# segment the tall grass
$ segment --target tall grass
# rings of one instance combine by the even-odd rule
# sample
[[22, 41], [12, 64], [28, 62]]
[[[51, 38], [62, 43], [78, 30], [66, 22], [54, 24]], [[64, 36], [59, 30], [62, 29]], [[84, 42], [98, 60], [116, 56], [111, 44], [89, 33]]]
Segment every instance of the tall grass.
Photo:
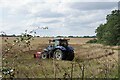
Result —
[[[66, 79], [67, 78], [73, 79], [74, 78], [79, 78], [83, 80], [86, 78], [118, 78], [118, 60], [112, 55], [116, 54], [113, 49], [111, 52], [109, 49], [101, 49], [102, 50], [99, 54], [96, 52], [95, 51], [90, 53], [89, 50], [90, 52], [89, 48], [92, 47], [98, 49], [94, 47], [98, 47], [98, 46], [91, 46], [86, 44], [82, 45], [77, 45], [78, 50], [79, 50], [84, 49], [85, 51], [83, 51], [84, 54], [91, 53], [88, 55], [85, 55], [85, 58], [81, 57], [79, 57], [83, 55], [79, 55], [80, 52], [78, 51], [78, 54], [76, 54], [75, 55], [75, 59], [72, 61], [59, 61], [52, 59], [43, 60], [39, 59], [34, 59], [33, 57], [33, 53], [37, 52], [36, 51], [32, 51], [31, 48], [32, 47], [31, 42], [35, 40], [34, 39], [33, 37], [29, 38], [29, 36], [24, 36], [24, 39], [23, 37], [17, 38], [10, 42], [9, 43], [9, 38], [5, 37], [3, 37], [3, 46], [2, 53], [3, 53], [2, 57], [3, 63], [2, 62], [3, 66], [2, 72], [5, 69], [11, 69], [15, 70], [11, 73], [3, 74], [3, 77], [6, 78], [46, 78], [62, 78]], [[45, 44], [41, 45], [41, 43], [38, 48], [35, 49], [38, 49]], [[99, 46], [99, 47], [100, 48], [104, 48], [103, 46]], [[93, 57], [93, 56], [97, 56], [98, 57]], [[88, 52], [84, 52], [86, 51]]]

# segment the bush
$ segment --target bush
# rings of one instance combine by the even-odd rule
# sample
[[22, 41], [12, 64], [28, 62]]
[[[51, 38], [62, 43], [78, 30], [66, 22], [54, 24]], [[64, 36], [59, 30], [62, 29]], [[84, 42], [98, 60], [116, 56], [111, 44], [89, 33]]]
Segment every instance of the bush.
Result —
[[94, 40], [90, 40], [85, 43], [97, 43], [97, 39], [92, 39]]

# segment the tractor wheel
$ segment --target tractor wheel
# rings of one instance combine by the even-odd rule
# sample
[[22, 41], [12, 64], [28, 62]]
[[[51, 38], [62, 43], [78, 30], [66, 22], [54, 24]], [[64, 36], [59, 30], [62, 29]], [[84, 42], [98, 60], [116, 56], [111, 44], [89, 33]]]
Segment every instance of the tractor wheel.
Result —
[[47, 59], [47, 54], [46, 53], [42, 53], [41, 56], [42, 59]]
[[72, 52], [71, 54], [70, 52], [68, 59], [66, 60], [72, 61], [74, 58], [74, 52]]
[[65, 56], [66, 57], [62, 50], [58, 49], [54, 51], [54, 58], [57, 60], [65, 60]]

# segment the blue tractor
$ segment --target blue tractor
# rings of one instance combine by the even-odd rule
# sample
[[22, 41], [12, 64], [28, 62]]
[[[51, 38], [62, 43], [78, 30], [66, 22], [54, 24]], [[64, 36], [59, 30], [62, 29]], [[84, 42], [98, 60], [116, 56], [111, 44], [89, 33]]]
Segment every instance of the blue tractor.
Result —
[[67, 60], [72, 61], [74, 58], [74, 50], [70, 45], [69, 47], [68, 40], [70, 39], [52, 39], [54, 40], [49, 40], [49, 46], [45, 49], [44, 50], [41, 55], [41, 57], [42, 59], [51, 58], [58, 60]]

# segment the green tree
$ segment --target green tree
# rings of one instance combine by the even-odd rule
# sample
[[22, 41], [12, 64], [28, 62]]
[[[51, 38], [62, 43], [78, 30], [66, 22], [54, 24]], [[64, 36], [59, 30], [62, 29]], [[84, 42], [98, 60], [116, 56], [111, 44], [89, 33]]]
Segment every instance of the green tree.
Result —
[[96, 30], [97, 35], [96, 33], [96, 35], [98, 39], [98, 42], [109, 45], [120, 45], [120, 10], [115, 10], [110, 13], [112, 14], [107, 15], [106, 20], [108, 21], [104, 24], [101, 24]]

